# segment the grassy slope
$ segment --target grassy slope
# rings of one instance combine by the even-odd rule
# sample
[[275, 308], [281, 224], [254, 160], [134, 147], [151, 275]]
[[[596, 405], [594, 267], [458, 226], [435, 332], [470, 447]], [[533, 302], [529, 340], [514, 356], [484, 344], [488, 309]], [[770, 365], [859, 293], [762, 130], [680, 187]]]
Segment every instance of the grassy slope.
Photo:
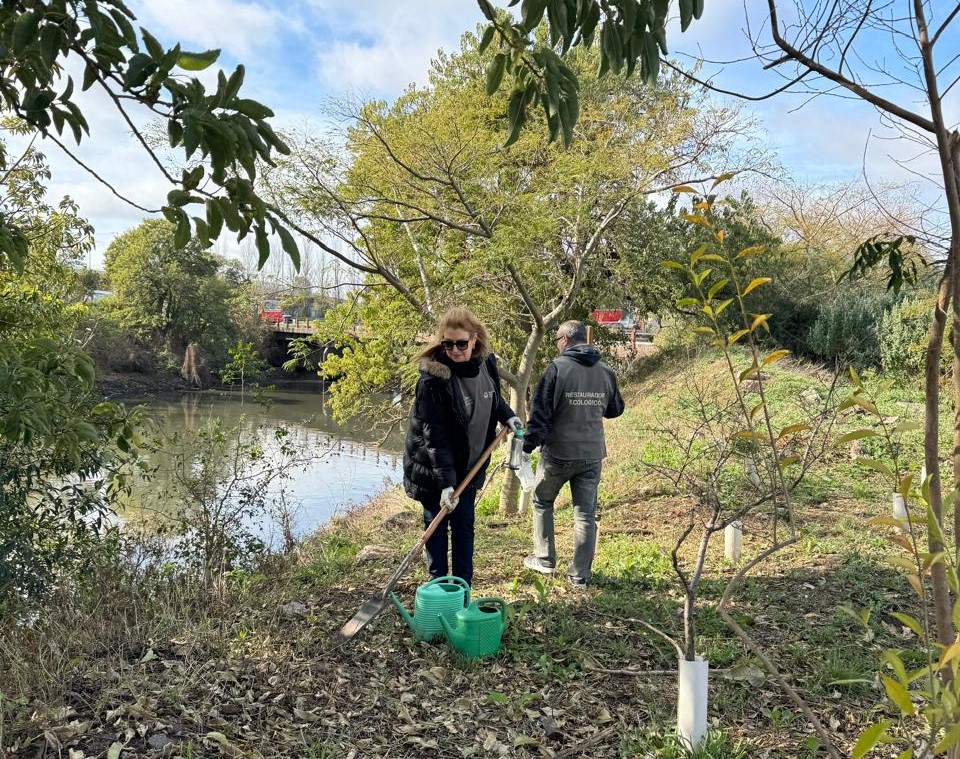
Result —
[[[639, 459], [667, 455], [648, 430], [675, 413], [685, 376], [718, 371], [715, 362], [702, 360], [690, 365], [665, 364], [627, 390], [628, 412], [608, 425], [609, 454], [601, 490], [602, 533], [594, 587], [581, 593], [521, 568], [529, 546], [529, 516], [505, 519], [496, 514], [496, 477], [481, 496], [478, 521], [477, 594], [502, 596], [513, 604], [501, 654], [493, 661], [464, 662], [440, 644], [417, 643], [391, 608], [361, 633], [349, 647], [335, 648], [330, 636], [383, 582], [418, 535], [418, 508], [397, 492], [387, 493], [364, 511], [342, 518], [307, 544], [300, 556], [231, 591], [223, 605], [196, 601], [198, 594], [180, 582], [156, 581], [149, 596], [116, 577], [97, 589], [97, 598], [68, 602], [33, 630], [9, 631], [0, 643], [1, 746], [9, 755], [54, 756], [56, 743], [100, 757], [114, 741], [124, 743], [127, 756], [461, 757], [466, 756], [654, 757], [655, 733], [671, 729], [675, 688], [673, 647], [640, 624], [641, 619], [679, 636], [681, 601], [667, 555], [682, 525], [686, 500], [644, 467]], [[912, 645], [887, 612], [911, 607], [912, 593], [903, 578], [883, 562], [892, 549], [881, 534], [865, 525], [869, 517], [889, 511], [885, 486], [842, 451], [810, 475], [797, 494], [802, 539], [758, 568], [735, 599], [738, 618], [790, 678], [841, 745], [851, 746], [881, 697], [873, 679], [882, 647]], [[776, 685], [756, 682], [757, 662], [726, 629], [713, 608], [734, 568], [723, 561], [720, 539], [711, 548], [698, 622], [701, 653], [724, 673], [712, 675], [710, 717], [728, 737], [713, 756], [733, 756], [728, 745], [741, 740], [748, 756], [813, 757], [810, 727]], [[816, 373], [795, 366], [774, 372], [777, 407], [795, 406]], [[571, 509], [564, 490], [557, 515], [559, 560], [568, 560], [572, 549]], [[905, 417], [917, 412], [918, 394], [891, 390], [885, 412]], [[356, 551], [368, 542], [386, 546], [396, 558], [355, 566]], [[396, 590], [409, 605], [426, 572], [418, 565]], [[843, 610], [847, 607], [872, 610], [869, 634]], [[745, 556], [762, 548], [749, 519], [743, 537]], [[280, 605], [293, 601], [305, 603], [306, 615], [284, 615]], [[626, 668], [652, 670], [652, 674], [614, 674]], [[910, 438], [904, 450], [916, 453], [918, 440]]]

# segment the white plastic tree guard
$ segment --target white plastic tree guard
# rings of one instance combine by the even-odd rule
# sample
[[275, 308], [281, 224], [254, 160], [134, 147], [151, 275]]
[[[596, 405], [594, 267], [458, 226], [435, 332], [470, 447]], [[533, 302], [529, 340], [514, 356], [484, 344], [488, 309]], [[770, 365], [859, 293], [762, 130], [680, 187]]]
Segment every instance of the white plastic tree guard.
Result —
[[892, 493], [892, 514], [895, 519], [908, 519], [908, 514], [904, 497], [901, 493]]
[[677, 736], [691, 750], [699, 749], [705, 741], [707, 733], [708, 679], [709, 663], [698, 656], [694, 662], [680, 657], [678, 663]]
[[735, 561], [739, 560], [742, 552], [742, 523], [739, 519], [728, 524], [724, 529], [724, 553], [726, 560]]

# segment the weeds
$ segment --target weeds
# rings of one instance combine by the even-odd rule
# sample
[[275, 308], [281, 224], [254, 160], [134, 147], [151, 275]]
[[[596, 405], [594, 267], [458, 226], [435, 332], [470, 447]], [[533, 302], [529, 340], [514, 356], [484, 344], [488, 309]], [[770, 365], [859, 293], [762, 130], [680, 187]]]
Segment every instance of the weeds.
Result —
[[741, 741], [733, 742], [723, 731], [711, 730], [707, 734], [702, 746], [693, 750], [687, 747], [676, 735], [669, 732], [649, 731], [635, 731], [622, 737], [620, 747], [620, 756], [624, 759], [746, 759], [749, 755], [746, 745]]

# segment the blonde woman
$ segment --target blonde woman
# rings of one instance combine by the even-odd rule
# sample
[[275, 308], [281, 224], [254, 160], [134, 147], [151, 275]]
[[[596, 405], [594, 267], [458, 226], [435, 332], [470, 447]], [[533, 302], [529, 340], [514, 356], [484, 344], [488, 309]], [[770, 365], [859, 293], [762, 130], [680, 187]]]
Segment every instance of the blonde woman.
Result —
[[[426, 543], [425, 549], [429, 573], [433, 578], [452, 574], [472, 585], [475, 508], [476, 495], [485, 478], [486, 463], [456, 501], [452, 497], [455, 489], [494, 438], [497, 421], [516, 429], [523, 425], [502, 397], [499, 375], [486, 328], [467, 308], [455, 307], [446, 311], [439, 321], [434, 339], [418, 357], [420, 370], [405, 443], [404, 464], [404, 486], [408, 495], [422, 504], [425, 527], [445, 505], [451, 511]], [[452, 562], [448, 564], [448, 533]]]

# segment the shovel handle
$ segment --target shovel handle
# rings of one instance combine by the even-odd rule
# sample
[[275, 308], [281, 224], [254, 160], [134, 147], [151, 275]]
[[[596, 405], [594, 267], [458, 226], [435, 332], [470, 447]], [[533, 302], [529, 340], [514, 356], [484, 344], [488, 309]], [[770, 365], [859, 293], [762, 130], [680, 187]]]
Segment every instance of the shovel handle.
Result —
[[[449, 511], [444, 505], [427, 527], [425, 531], [417, 543], [405, 557], [394, 574], [389, 580], [385, 589], [385, 595], [407, 570], [412, 562], [422, 549], [426, 542], [433, 534], [441, 521], [448, 515]], [[458, 498], [468, 486], [499, 444], [503, 442], [510, 431], [510, 427], [504, 425], [491, 443], [483, 452], [475, 464], [454, 491], [453, 498]]]

